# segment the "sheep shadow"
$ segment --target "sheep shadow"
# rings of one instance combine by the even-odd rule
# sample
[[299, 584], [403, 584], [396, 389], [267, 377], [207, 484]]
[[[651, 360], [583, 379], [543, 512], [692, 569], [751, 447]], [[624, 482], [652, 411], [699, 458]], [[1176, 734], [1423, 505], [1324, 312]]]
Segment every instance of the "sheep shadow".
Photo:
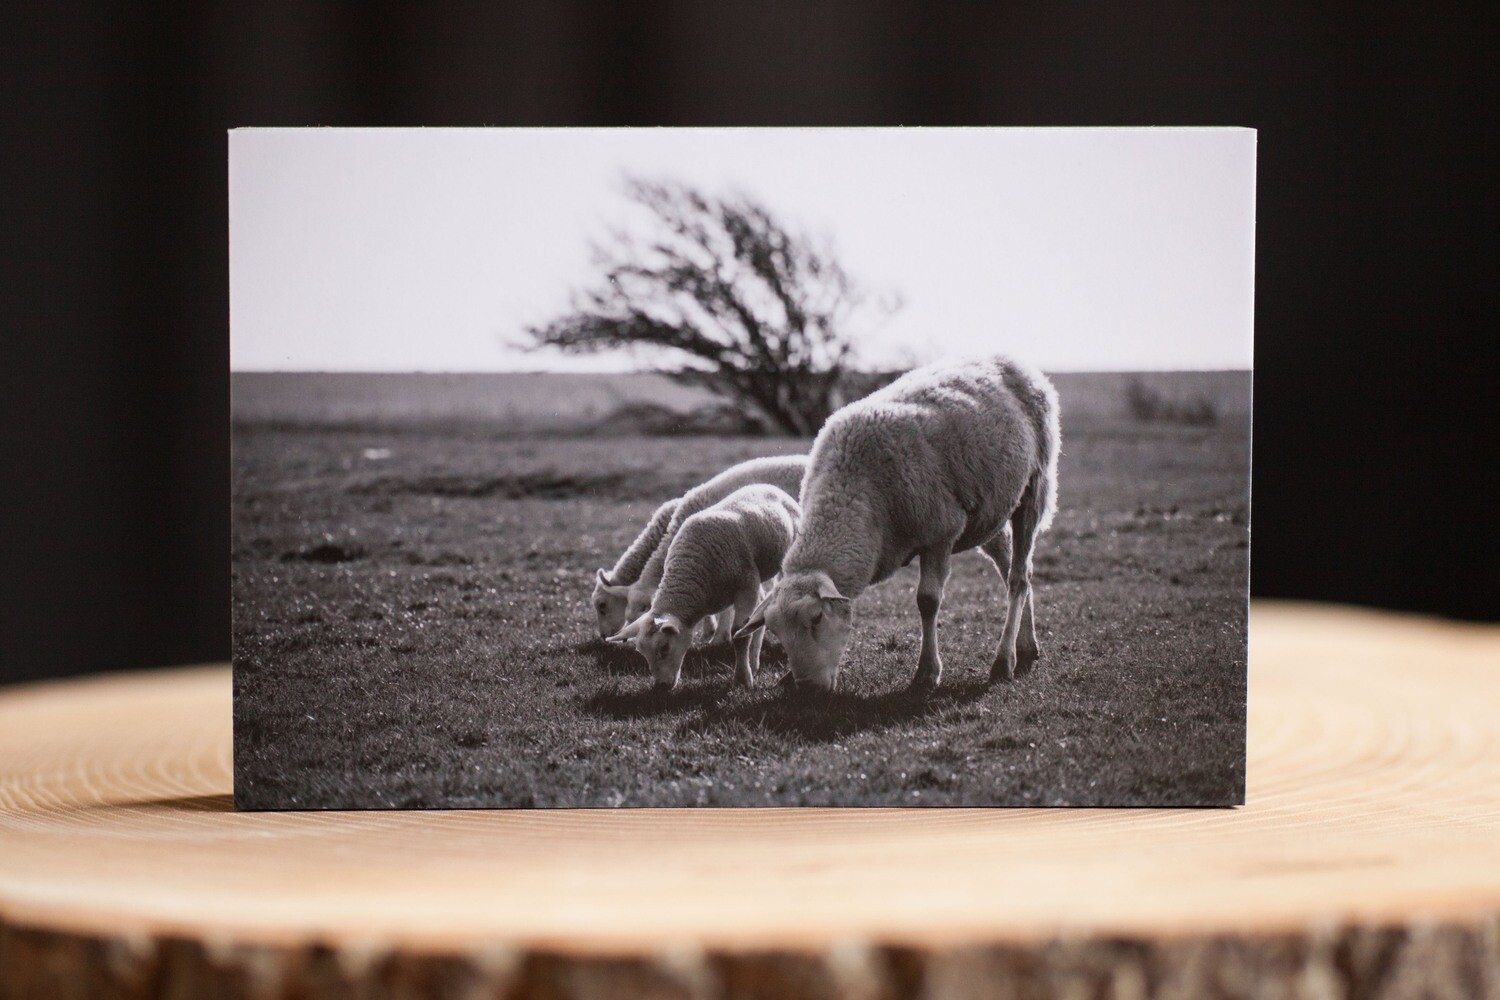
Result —
[[[649, 675], [641, 655], [633, 647], [608, 643], [596, 637], [576, 643], [564, 644], [551, 648], [551, 652], [563, 652], [592, 658], [601, 673], [611, 677], [638, 677], [649, 686]], [[733, 677], [733, 648], [731, 643], [721, 642], [706, 646], [697, 646], [691, 649], [684, 660], [682, 680], [687, 681], [703, 678]], [[780, 647], [765, 644], [760, 659], [762, 672], [768, 668], [779, 675], [786, 664], [785, 652]]]
[[602, 638], [595, 637], [585, 641], [561, 647], [563, 651], [590, 658], [601, 673], [611, 677], [626, 677], [645, 674], [644, 664], [639, 654], [632, 648], [606, 642]]
[[[729, 700], [740, 690], [733, 686], [734, 655], [731, 643], [691, 648], [684, 659], [679, 685], [675, 690], [665, 692], [656, 689], [642, 657], [633, 649], [609, 646], [600, 655], [600, 663], [608, 662], [606, 669], [611, 676], [628, 678], [625, 689], [606, 687], [580, 699], [579, 706], [583, 712], [598, 718], [620, 721], [660, 715], [677, 714]], [[767, 684], [765, 676], [780, 677], [785, 671], [785, 653], [779, 648], [766, 647], [762, 654], [758, 684]]]
[[827, 743], [858, 734], [908, 725], [977, 701], [991, 693], [993, 687], [983, 680], [953, 682], [933, 692], [918, 692], [903, 688], [873, 694], [844, 691], [829, 692], [787, 683], [784, 652], [778, 649], [776, 657], [763, 655], [755, 689], [747, 691], [733, 686], [729, 657], [716, 661], [712, 651], [693, 651], [684, 663], [683, 682], [672, 692], [657, 691], [637, 663], [637, 682], [623, 688], [604, 688], [578, 700], [580, 711], [596, 718], [619, 721], [666, 716], [681, 717], [674, 734], [681, 739], [715, 732], [752, 730], [794, 742]]
[[676, 735], [683, 737], [709, 733], [716, 730], [749, 728], [787, 740], [814, 743], [829, 743], [861, 733], [870, 733], [912, 724], [981, 700], [994, 690], [984, 679], [951, 683], [930, 692], [914, 691], [905, 687], [873, 694], [847, 691], [828, 691], [772, 681], [761, 681], [769, 687], [753, 699], [726, 700], [679, 724]]
[[724, 685], [702, 685], [682, 686], [670, 692], [663, 692], [653, 687], [648, 676], [639, 678], [639, 686], [633, 685], [623, 690], [609, 689], [601, 690], [580, 699], [579, 706], [584, 713], [597, 718], [615, 721], [629, 721], [671, 715], [681, 715], [712, 708], [730, 696], [731, 689]]

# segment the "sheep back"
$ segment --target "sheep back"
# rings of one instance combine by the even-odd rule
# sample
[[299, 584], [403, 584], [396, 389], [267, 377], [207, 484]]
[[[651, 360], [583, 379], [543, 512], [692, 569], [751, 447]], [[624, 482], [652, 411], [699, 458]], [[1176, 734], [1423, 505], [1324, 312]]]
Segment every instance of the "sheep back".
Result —
[[687, 625], [694, 624], [706, 615], [732, 603], [740, 587], [752, 576], [758, 584], [779, 572], [784, 557], [793, 540], [800, 508], [785, 490], [768, 484], [753, 484], [738, 489], [714, 505], [687, 518], [670, 544], [661, 585], [651, 606], [656, 614], [674, 613]]
[[684, 494], [680, 499], [660, 543], [638, 578], [638, 588], [652, 588], [661, 580], [671, 543], [687, 519], [721, 501], [740, 488], [748, 485], [767, 484], [781, 489], [794, 499], [800, 495], [802, 483], [809, 461], [806, 455], [753, 458], [731, 467]]
[[658, 506], [647, 524], [617, 561], [607, 575], [609, 583], [616, 586], [632, 584], [638, 579], [642, 570], [662, 540], [680, 501], [674, 497]]
[[[1049, 523], [1056, 501], [1055, 470], [1059, 439], [1058, 407], [1055, 390], [1042, 375], [1006, 358], [951, 362], [918, 369], [832, 415], [814, 443], [803, 491], [803, 533], [787, 562], [789, 570], [840, 561], [839, 548], [864, 548], [878, 551], [848, 553], [873, 565], [873, 582], [885, 578], [920, 551], [955, 535], [953, 551], [971, 548], [993, 537], [1010, 517], [1034, 476], [1040, 488], [1041, 523]], [[855, 524], [865, 537], [852, 538]]]

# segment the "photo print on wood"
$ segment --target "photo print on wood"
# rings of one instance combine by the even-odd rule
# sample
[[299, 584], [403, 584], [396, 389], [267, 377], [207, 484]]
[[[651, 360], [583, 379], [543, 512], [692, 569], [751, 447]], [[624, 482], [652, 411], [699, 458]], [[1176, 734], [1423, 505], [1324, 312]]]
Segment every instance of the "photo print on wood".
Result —
[[1252, 129], [239, 129], [230, 133], [234, 801], [242, 809], [731, 806], [1231, 806], [1244, 799], [1255, 155]]

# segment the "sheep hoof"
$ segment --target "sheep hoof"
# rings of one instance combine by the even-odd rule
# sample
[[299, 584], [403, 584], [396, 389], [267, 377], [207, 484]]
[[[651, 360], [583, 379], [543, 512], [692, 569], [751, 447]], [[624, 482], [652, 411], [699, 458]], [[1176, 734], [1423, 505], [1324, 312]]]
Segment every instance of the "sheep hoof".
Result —
[[914, 694], [923, 695], [930, 694], [940, 686], [940, 673], [933, 671], [919, 669], [908, 686], [908, 690]]
[[989, 683], [1008, 683], [1013, 680], [1015, 672], [1007, 659], [997, 658], [992, 667], [989, 677]]
[[1039, 650], [1034, 648], [1017, 648], [1017, 660], [1014, 671], [1015, 677], [1023, 676], [1029, 672], [1039, 657]]

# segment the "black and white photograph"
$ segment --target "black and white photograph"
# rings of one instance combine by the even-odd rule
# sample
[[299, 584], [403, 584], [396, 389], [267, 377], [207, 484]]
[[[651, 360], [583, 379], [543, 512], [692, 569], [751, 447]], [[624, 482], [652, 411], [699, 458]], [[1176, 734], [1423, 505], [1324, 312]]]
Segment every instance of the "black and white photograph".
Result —
[[1256, 132], [1232, 128], [1002, 129], [252, 129], [229, 133], [234, 805], [242, 809], [900, 806], [1231, 806], [1244, 803]]

